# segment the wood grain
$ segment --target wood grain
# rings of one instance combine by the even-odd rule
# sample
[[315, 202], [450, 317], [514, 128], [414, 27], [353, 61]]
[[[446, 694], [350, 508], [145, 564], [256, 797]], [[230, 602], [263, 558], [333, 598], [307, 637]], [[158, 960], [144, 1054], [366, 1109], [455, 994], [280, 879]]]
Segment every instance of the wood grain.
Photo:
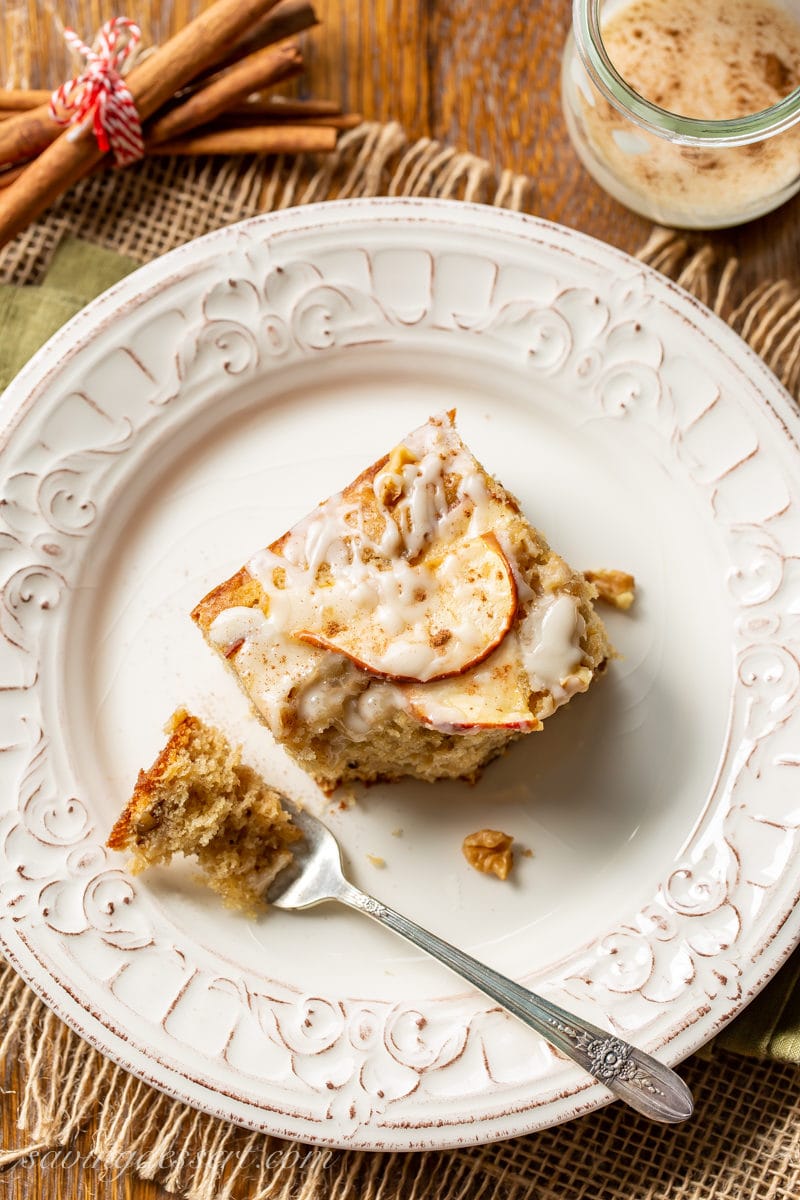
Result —
[[[562, 0], [535, 0], [531, 5], [517, 5], [505, 0], [487, 0], [479, 5], [472, 0], [436, 0], [432, 32], [432, 133], [489, 158], [492, 162], [529, 174], [534, 181], [533, 204], [538, 215], [574, 227], [633, 253], [646, 241], [653, 225], [624, 208], [601, 189], [580, 165], [569, 141], [561, 109], [560, 74], [562, 51], [569, 29], [570, 5]], [[786, 276], [800, 283], [800, 195], [771, 215], [742, 227], [709, 235], [692, 235], [691, 241], [711, 241], [726, 258], [733, 254], [741, 260], [742, 280], [750, 286], [762, 279]]]
[[528, 174], [534, 182], [533, 203], [538, 214], [635, 249], [647, 239], [651, 223], [626, 212], [586, 174], [570, 146], [561, 111], [560, 76], [562, 50], [570, 27], [570, 4], [541, 0], [534, 8], [511, 4], [506, 0], [490, 0], [479, 6], [468, 0], [438, 0], [433, 41], [433, 68], [439, 84], [434, 90], [432, 125], [436, 136], [470, 149], [497, 164]]
[[[607, 195], [583, 170], [569, 143], [561, 111], [559, 78], [562, 48], [568, 32], [570, 7], [564, 0], [534, 0], [527, 6], [506, 0], [386, 0], [316, 0], [323, 27], [301, 38], [308, 67], [302, 79], [286, 88], [288, 95], [329, 97], [371, 119], [400, 121], [412, 135], [430, 135], [483, 155], [493, 163], [529, 174], [534, 181], [533, 205], [537, 214], [582, 230], [633, 253], [644, 243], [651, 227]], [[66, 14], [85, 38], [120, 7], [109, 0], [0, 0], [0, 86], [51, 86], [69, 74], [71, 60], [61, 36], [59, 14]], [[745, 284], [783, 274], [800, 283], [800, 196], [775, 213], [740, 228], [709, 235], [723, 256], [737, 255]], [[203, 0], [138, 0], [135, 11], [149, 41], [162, 40], [204, 6]]]
[[428, 117], [430, 82], [427, 60], [430, 35], [429, 3], [424, 0], [313, 0], [323, 28], [306, 36], [302, 43], [308, 70], [296, 86], [296, 93], [303, 97], [317, 96], [336, 99], [349, 111], [361, 112], [367, 119], [400, 122], [410, 133], [430, 133]]
[[[652, 227], [607, 196], [582, 169], [570, 146], [561, 113], [559, 73], [570, 8], [566, 0], [483, 0], [314, 0], [323, 26], [301, 38], [308, 71], [286, 94], [331, 98], [371, 119], [400, 121], [412, 135], [430, 135], [483, 155], [496, 165], [527, 173], [534, 181], [534, 208], [541, 216], [573, 226], [631, 252], [641, 247]], [[141, 0], [125, 5], [103, 0], [0, 0], [0, 87], [52, 87], [73, 72], [60, 31], [59, 13], [88, 41], [105, 18], [125, 12], [137, 18], [150, 42], [163, 40], [204, 6], [197, 0]], [[130, 1175], [104, 1177], [90, 1159], [91, 1128], [72, 1153], [12, 1167], [0, 1174], [1, 1200], [89, 1200], [168, 1200], [166, 1190]], [[724, 253], [736, 253], [747, 282], [786, 274], [800, 282], [800, 197], [774, 215], [712, 238]], [[15, 1146], [20, 1136], [12, 1124], [13, 1098], [0, 1106], [4, 1147]], [[21, 1082], [12, 1063], [3, 1085], [8, 1092], [19, 1091]]]

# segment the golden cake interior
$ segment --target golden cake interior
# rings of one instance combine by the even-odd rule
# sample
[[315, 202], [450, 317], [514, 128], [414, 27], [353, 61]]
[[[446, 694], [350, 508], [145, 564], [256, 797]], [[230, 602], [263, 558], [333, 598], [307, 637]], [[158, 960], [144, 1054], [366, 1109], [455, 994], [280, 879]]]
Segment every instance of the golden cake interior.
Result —
[[150, 865], [167, 864], [178, 853], [196, 858], [205, 882], [222, 897], [226, 905], [252, 915], [266, 908], [265, 891], [271, 881], [292, 859], [292, 846], [302, 836], [282, 807], [279, 794], [267, 786], [254, 770], [240, 762], [240, 750], [233, 748], [219, 731], [180, 709], [168, 725], [169, 740], [150, 769], [140, 771], [132, 797], [113, 828], [107, 843], [111, 849], [131, 851], [130, 869], [135, 875]]
[[330, 498], [207, 595], [191, 614], [208, 641], [230, 667], [273, 735], [327, 793], [346, 782], [399, 779], [476, 778], [483, 766], [523, 734], [539, 730], [543, 721], [578, 692], [584, 692], [612, 655], [604, 627], [593, 608], [594, 586], [550, 548], [544, 536], [525, 519], [515, 498], [477, 462], [456, 431], [453, 412], [432, 418], [340, 492]]

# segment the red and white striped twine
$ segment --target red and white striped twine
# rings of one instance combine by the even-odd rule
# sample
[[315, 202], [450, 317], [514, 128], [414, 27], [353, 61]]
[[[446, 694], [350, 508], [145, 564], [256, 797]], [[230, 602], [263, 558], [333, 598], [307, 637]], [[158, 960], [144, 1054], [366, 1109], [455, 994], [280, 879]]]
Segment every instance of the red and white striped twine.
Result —
[[128, 18], [117, 17], [105, 23], [99, 31], [93, 47], [86, 46], [72, 29], [64, 29], [64, 38], [72, 49], [87, 61], [83, 72], [54, 91], [50, 101], [50, 114], [59, 124], [76, 126], [75, 134], [90, 117], [98, 146], [103, 152], [112, 151], [115, 164], [120, 167], [133, 163], [144, 155], [144, 144], [139, 116], [131, 93], [122, 76], [123, 68], [135, 52], [142, 37], [140, 27]]

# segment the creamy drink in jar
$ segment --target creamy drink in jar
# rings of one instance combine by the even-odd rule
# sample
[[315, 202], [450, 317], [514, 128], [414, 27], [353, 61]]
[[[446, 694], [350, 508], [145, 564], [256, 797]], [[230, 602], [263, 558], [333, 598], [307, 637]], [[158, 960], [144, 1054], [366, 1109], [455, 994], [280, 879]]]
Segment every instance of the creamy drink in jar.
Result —
[[800, 188], [800, 65], [800, 4], [770, 0], [619, 0], [606, 5], [595, 0], [577, 0], [574, 38], [565, 51], [563, 86], [565, 113], [573, 141], [585, 165], [606, 189], [630, 207], [654, 219], [686, 227], [707, 228], [736, 224], [776, 207]]

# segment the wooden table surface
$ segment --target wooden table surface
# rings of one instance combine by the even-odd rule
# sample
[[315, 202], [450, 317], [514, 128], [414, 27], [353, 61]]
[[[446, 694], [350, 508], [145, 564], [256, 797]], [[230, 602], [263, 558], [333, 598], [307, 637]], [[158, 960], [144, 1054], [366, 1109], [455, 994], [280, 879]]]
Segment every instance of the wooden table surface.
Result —
[[[308, 66], [301, 93], [334, 98], [371, 119], [400, 121], [412, 136], [428, 135], [483, 156], [494, 164], [528, 174], [534, 182], [533, 208], [540, 216], [569, 225], [634, 253], [645, 242], [653, 227], [606, 195], [583, 170], [569, 144], [560, 106], [559, 79], [561, 53], [570, 20], [570, 0], [531, 0], [527, 5], [505, 0], [314, 0], [323, 26], [304, 39]], [[0, 0], [0, 83], [4, 86], [49, 86], [59, 81], [52, 64], [63, 61], [53, 10], [72, 22], [86, 39], [108, 16], [124, 13], [137, 19], [158, 38], [200, 6], [190, 0], [136, 0], [111, 5], [102, 0]], [[89, 1161], [76, 1161], [74, 1156], [10, 1169], [0, 1176], [0, 1197], [17, 1200], [47, 1197], [166, 1200], [165, 1190], [129, 1176], [103, 1179]], [[800, 195], [776, 213], [744, 227], [713, 235], [722, 252], [738, 256], [747, 283], [786, 275], [800, 283]], [[1, 1109], [5, 1145], [17, 1143], [9, 1110]], [[14, 1090], [18, 1083], [11, 1074], [3, 1086]], [[88, 1148], [91, 1130], [81, 1145]]]

